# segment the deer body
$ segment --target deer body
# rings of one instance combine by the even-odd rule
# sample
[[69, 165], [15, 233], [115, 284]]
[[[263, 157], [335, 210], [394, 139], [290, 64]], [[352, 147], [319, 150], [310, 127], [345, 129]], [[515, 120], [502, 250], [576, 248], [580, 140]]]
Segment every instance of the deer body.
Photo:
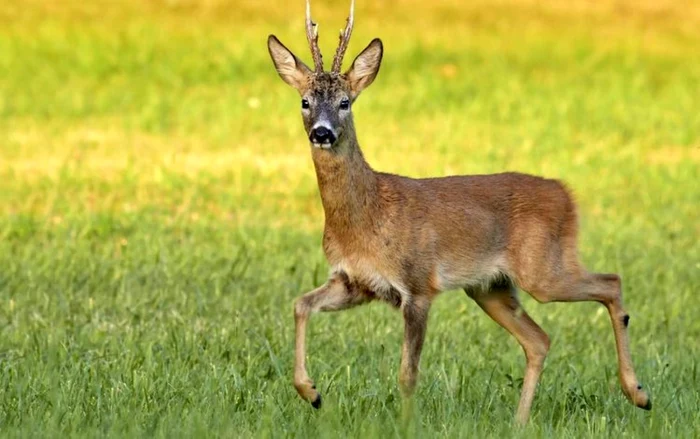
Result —
[[[562, 223], [567, 222], [570, 228], [575, 228], [573, 205], [566, 191], [558, 182], [516, 173], [479, 176], [462, 176], [428, 179], [414, 179], [372, 172], [362, 184], [368, 187], [352, 189], [339, 198], [334, 193], [343, 185], [334, 180], [324, 181], [318, 177], [327, 218], [324, 234], [324, 251], [334, 271], [345, 271], [350, 278], [364, 284], [370, 289], [386, 290], [390, 286], [408, 300], [412, 294], [435, 294], [441, 291], [461, 288], [470, 289], [487, 286], [493, 281], [503, 277], [516, 278], [511, 268], [518, 265], [518, 259], [535, 258], [539, 255], [524, 255], [511, 236], [516, 237], [526, 231], [531, 238], [534, 233], [562, 238]], [[557, 204], [543, 205], [539, 193], [556, 198]], [[539, 218], [523, 217], [523, 212], [537, 214]], [[346, 180], [349, 176], [337, 176], [337, 180]], [[536, 233], [533, 221], [540, 221]]]
[[268, 46], [279, 75], [302, 94], [302, 116], [309, 139], [325, 216], [323, 247], [332, 272], [325, 284], [298, 299], [295, 305], [296, 341], [294, 383], [298, 393], [318, 409], [322, 400], [306, 369], [306, 324], [311, 313], [343, 310], [378, 299], [400, 309], [404, 318], [404, 339], [399, 380], [403, 393], [410, 397], [415, 387], [431, 301], [443, 290], [463, 289], [490, 317], [512, 334], [523, 348], [526, 358], [526, 369], [516, 418], [521, 424], [527, 420], [537, 384], [550, 343], [549, 338], [519, 305], [516, 287], [526, 291], [539, 301], [597, 301], [608, 308], [615, 336], [623, 392], [636, 405], [649, 410], [652, 402], [637, 381], [631, 360], [627, 330], [629, 318], [623, 308], [620, 279], [617, 275], [590, 273], [579, 263], [577, 252], [577, 218], [575, 202], [561, 182], [518, 173], [415, 179], [374, 171], [365, 160], [357, 140], [350, 105], [376, 77], [384, 48], [379, 40], [373, 40], [343, 75], [339, 71], [352, 27], [352, 11], [331, 71], [325, 73], [307, 0], [307, 34], [317, 70], [313, 72], [274, 37], [268, 38]]

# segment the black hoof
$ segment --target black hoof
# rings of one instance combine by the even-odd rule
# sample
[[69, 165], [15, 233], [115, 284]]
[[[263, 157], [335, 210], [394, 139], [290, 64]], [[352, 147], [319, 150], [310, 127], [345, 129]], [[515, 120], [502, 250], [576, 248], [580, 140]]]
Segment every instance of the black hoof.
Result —
[[311, 402], [312, 407], [316, 408], [314, 409], [318, 409], [321, 407], [322, 403], [321, 395], [319, 394], [318, 394], [315, 400]]
[[647, 405], [641, 406], [640, 407], [641, 409], [649, 411], [652, 409], [652, 403], [651, 399], [649, 399], [646, 404]]

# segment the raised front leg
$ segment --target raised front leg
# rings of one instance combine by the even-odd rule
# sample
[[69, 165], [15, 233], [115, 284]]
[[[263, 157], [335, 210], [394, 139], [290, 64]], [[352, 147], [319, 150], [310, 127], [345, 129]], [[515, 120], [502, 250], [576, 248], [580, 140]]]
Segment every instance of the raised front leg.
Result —
[[402, 309], [404, 320], [404, 338], [399, 381], [402, 393], [406, 397], [410, 397], [413, 393], [417, 381], [420, 358], [426, 332], [430, 303], [428, 299], [417, 297], [402, 304]]
[[324, 285], [306, 294], [298, 299], [295, 304], [295, 356], [294, 385], [300, 396], [310, 402], [314, 408], [321, 408], [321, 397], [313, 382], [309, 377], [305, 366], [306, 348], [305, 344], [306, 332], [306, 326], [309, 316], [315, 312], [336, 311], [347, 309], [367, 302], [373, 299], [373, 295], [369, 292], [352, 284], [344, 273], [334, 273]]

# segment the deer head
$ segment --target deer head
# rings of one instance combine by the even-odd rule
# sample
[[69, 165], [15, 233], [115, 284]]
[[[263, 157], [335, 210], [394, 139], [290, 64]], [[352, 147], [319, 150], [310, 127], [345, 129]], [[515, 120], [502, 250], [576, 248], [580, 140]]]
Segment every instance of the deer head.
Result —
[[308, 67], [273, 35], [268, 36], [268, 49], [276, 69], [283, 80], [297, 90], [301, 96], [301, 112], [306, 132], [313, 147], [328, 150], [340, 150], [342, 145], [352, 144], [355, 140], [354, 126], [352, 119], [352, 105], [362, 91], [374, 81], [380, 67], [383, 51], [381, 40], [375, 38], [355, 59], [349, 70], [341, 74], [342, 61], [348, 46], [354, 22], [354, 0], [352, 2], [345, 29], [340, 34], [340, 41], [329, 73], [324, 71], [322, 57], [318, 44], [318, 25], [312, 21], [309, 0], [306, 1], [306, 33], [314, 63], [314, 70]]

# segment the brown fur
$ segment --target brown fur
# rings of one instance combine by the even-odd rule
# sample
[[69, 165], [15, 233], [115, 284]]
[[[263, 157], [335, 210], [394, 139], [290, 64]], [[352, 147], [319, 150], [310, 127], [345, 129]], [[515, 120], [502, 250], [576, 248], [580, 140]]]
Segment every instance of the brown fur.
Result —
[[302, 111], [307, 134], [318, 120], [326, 120], [337, 133], [338, 140], [328, 148], [312, 147], [312, 154], [325, 215], [323, 249], [332, 268], [329, 282], [300, 298], [295, 304], [296, 338], [295, 386], [302, 397], [319, 407], [320, 396], [307, 373], [305, 365], [305, 329], [308, 318], [313, 312], [342, 310], [379, 299], [401, 308], [405, 323], [400, 378], [403, 394], [410, 395], [414, 390], [431, 301], [443, 290], [462, 288], [493, 319], [513, 335], [521, 345], [526, 356], [526, 371], [516, 419], [523, 424], [528, 418], [536, 385], [550, 344], [548, 336], [521, 308], [516, 295], [516, 286], [524, 289], [539, 301], [597, 301], [606, 306], [611, 316], [618, 351], [620, 377], [624, 393], [636, 405], [649, 409], [651, 400], [638, 384], [631, 362], [619, 276], [589, 273], [579, 263], [576, 246], [577, 220], [575, 203], [563, 184], [557, 181], [518, 173], [415, 179], [374, 171], [366, 162], [357, 141], [351, 112], [338, 111], [337, 103], [344, 98], [354, 99], [374, 80], [381, 61], [382, 44], [375, 39], [358, 57], [346, 74], [312, 73], [273, 36], [268, 42], [273, 60], [281, 76], [311, 102], [309, 109]]

